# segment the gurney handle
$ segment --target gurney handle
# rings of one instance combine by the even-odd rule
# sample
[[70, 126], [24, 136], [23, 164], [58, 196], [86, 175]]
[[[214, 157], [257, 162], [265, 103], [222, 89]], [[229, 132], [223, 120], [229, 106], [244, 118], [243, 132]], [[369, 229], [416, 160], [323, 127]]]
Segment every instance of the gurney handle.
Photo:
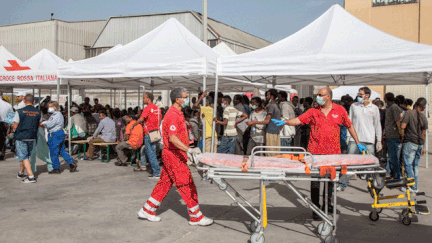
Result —
[[[277, 146], [257, 146], [255, 147], [254, 147], [251, 153], [252, 154], [251, 163], [251, 168], [254, 168], [254, 156], [257, 154], [271, 154], [269, 153], [276, 154], [300, 154], [309, 155], [312, 159], [312, 164], [311, 168], [315, 167], [314, 166], [314, 158], [312, 154], [308, 152], [302, 147], [297, 147]], [[300, 151], [255, 151], [258, 149], [283, 149], [298, 150], [302, 150]]]

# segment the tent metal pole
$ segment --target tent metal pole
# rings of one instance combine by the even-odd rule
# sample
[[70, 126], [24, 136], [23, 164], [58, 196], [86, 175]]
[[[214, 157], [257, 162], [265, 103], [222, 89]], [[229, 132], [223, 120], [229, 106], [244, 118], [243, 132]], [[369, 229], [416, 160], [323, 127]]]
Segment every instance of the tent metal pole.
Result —
[[49, 90], [50, 97], [52, 100], [52, 89]]
[[141, 108], [140, 103], [140, 93], [141, 89], [139, 85], [138, 87], [138, 91], [137, 104], [138, 108]]
[[[144, 85], [143, 88], [143, 96], [146, 94], [146, 90]], [[142, 109], [144, 109], [144, 102], [145, 101], [141, 100]]]
[[11, 95], [11, 105], [14, 106], [15, 105], [14, 88], [12, 88]]
[[39, 109], [41, 109], [40, 105], [41, 101], [41, 89], [38, 89], [38, 98], [39, 102], [38, 100], [39, 104]]
[[[203, 149], [203, 153], [205, 152], [206, 144], [206, 124], [205, 120], [201, 119], [202, 121], [202, 133]], [[206, 91], [206, 76], [203, 76], [203, 92]], [[203, 102], [203, 106], [206, 106], [206, 98], [204, 95]], [[201, 116], [202, 118], [202, 113]], [[199, 144], [199, 141], [198, 142]]]
[[[214, 101], [213, 114], [213, 118], [216, 117], [217, 117], [217, 110], [218, 92], [218, 84], [219, 82], [218, 77], [216, 74], [215, 83], [215, 96]], [[211, 153], [217, 152], [215, 151], [214, 150], [214, 146], [216, 141], [215, 140], [216, 123], [217, 122], [213, 121], [212, 131], [211, 146]], [[205, 147], [204, 150], [205, 152]]]
[[[425, 147], [426, 163], [426, 168], [428, 168], [428, 136], [428, 130], [426, 130], [425, 143]], [[426, 102], [427, 100], [426, 107], [426, 115], [427, 121], [429, 120], [429, 116], [428, 99], [429, 99], [428, 88], [429, 84], [426, 84], [425, 90], [426, 94]]]
[[60, 87], [61, 79], [57, 79], [57, 101], [60, 105]]
[[126, 88], [124, 91], [124, 106], [127, 111], [127, 101]]
[[112, 102], [112, 89], [110, 89], [110, 106], [113, 107]]
[[[68, 105], [67, 110], [68, 108], [68, 127], [71, 123], [70, 109], [72, 101], [71, 96], [71, 90], [69, 82], [67, 82], [68, 94]], [[72, 150], [71, 152], [71, 133], [69, 128], [68, 130], [68, 136], [69, 140], [68, 145], [69, 153], [71, 154]]]
[[34, 98], [35, 96], [35, 89], [32, 89], [32, 94]]

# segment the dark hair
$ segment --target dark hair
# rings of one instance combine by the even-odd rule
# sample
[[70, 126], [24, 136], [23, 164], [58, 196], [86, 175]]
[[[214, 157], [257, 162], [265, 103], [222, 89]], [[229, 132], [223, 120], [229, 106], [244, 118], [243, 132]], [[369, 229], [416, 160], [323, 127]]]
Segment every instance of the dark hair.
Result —
[[412, 102], [414, 101], [410, 99], [406, 99], [405, 101], [405, 105], [410, 106], [412, 106], [414, 102]]
[[107, 112], [105, 110], [101, 110], [100, 109], [99, 114], [104, 114], [102, 115], [107, 116]]
[[[416, 110], [417, 116], [417, 128], [418, 134], [421, 134], [422, 129], [420, 128], [424, 127], [423, 121], [420, 117], [420, 112]], [[421, 97], [420, 98], [419, 97], [414, 105], [414, 109], [416, 109], [418, 107], [425, 107], [427, 103], [427, 100], [425, 98]], [[421, 136], [419, 136], [419, 141], [421, 138]]]
[[214, 90], [213, 92], [212, 90], [210, 93], [209, 91], [208, 97], [212, 97], [214, 100], [215, 94]]
[[425, 98], [421, 97], [420, 98], [419, 97], [414, 105], [414, 108], [417, 108], [418, 106], [423, 107], [425, 107], [427, 103], [427, 100]]
[[94, 98], [94, 101], [98, 101], [99, 103], [99, 99], [98, 98]]
[[282, 99], [284, 99], [286, 101], [288, 96], [287, 92], [283, 91], [281, 91], [280, 90], [279, 95], [281, 95]]
[[369, 88], [365, 86], [366, 87], [362, 87], [358, 90], [360, 91], [360, 90], [364, 91], [365, 95], [369, 94], [369, 99], [371, 95], [371, 91], [370, 88]]
[[242, 96], [237, 94], [238, 95], [235, 95], [233, 100], [236, 101], [237, 101], [241, 102], [242, 100]]
[[121, 118], [121, 113], [120, 109], [116, 108], [112, 113], [113, 117], [117, 119]]
[[231, 97], [227, 95], [225, 96], [223, 96], [222, 99], [226, 101], [230, 104], [231, 104]]
[[301, 98], [299, 102], [301, 103], [299, 104], [303, 104], [304, 102], [304, 98]]
[[207, 96], [206, 98], [206, 102], [209, 102], [210, 105], [213, 104], [214, 101], [212, 97], [211, 96]]
[[395, 96], [397, 97], [395, 98], [399, 100], [399, 104], [405, 104], [405, 97], [402, 95], [397, 95], [399, 96]]
[[127, 114], [127, 110], [126, 109], [122, 109], [124, 110], [121, 110], [121, 116], [123, 116]]
[[185, 117], [188, 118], [193, 118], [195, 114], [195, 112], [192, 108], [188, 107], [184, 107], [186, 108], [183, 108], [183, 112]]
[[292, 99], [297, 98], [298, 100], [298, 96], [296, 95], [292, 97]]
[[384, 106], [384, 102], [380, 100], [376, 101], [375, 105], [377, 106], [381, 106], [379, 105]]
[[223, 98], [224, 96], [225, 95], [221, 92], [218, 92], [218, 98]]
[[171, 101], [173, 104], [175, 103], [177, 98], [183, 98], [183, 92], [187, 92], [186, 91], [183, 87], [176, 87], [178, 88], [174, 88], [170, 93], [170, 97]]
[[270, 92], [270, 96], [273, 96], [275, 100], [276, 99], [278, 98], [278, 91], [275, 89], [271, 89], [267, 91], [266, 96], [268, 92], [269, 94]]
[[243, 104], [248, 105], [250, 104], [250, 101], [248, 97], [249, 96], [243, 95], [242, 99], [243, 97]]
[[143, 95], [147, 95], [148, 97], [151, 101], [152, 103], [154, 99], [154, 95], [152, 93], [148, 92], [147, 92]]
[[307, 97], [304, 99], [304, 103], [308, 103], [310, 105], [314, 104], [313, 103], [313, 98], [311, 97]]
[[31, 94], [27, 94], [24, 99], [24, 101], [26, 104], [29, 103], [33, 104], [34, 100], [34, 96]]
[[92, 116], [92, 113], [88, 111], [86, 111], [82, 114], [84, 114], [84, 117]]
[[126, 116], [131, 117], [129, 118], [135, 119], [135, 113], [133, 112], [128, 112]]
[[251, 102], [254, 101], [256, 101], [257, 102], [259, 107], [262, 107], [263, 101], [260, 97], [256, 96], [257, 97], [252, 97]]
[[393, 102], [395, 101], [395, 97], [393, 93], [389, 92], [385, 94], [385, 100], [389, 102]]

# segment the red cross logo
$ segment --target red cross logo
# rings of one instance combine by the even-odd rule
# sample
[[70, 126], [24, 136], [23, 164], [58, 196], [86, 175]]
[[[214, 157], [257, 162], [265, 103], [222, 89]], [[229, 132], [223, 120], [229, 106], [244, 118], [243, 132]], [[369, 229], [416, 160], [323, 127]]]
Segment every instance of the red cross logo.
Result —
[[17, 71], [26, 70], [30, 70], [30, 67], [23, 67], [18, 64], [17, 61], [13, 60], [8, 60], [9, 64], [10, 62], [11, 67], [3, 67], [8, 71]]

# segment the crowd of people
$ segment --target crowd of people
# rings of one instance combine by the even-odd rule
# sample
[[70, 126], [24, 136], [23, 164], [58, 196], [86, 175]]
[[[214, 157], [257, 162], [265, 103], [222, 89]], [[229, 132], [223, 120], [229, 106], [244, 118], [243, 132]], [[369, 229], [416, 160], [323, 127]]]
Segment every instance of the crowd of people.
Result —
[[[39, 127], [46, 130], [53, 169], [49, 174], [61, 174], [59, 155], [69, 164], [71, 172], [75, 172], [78, 166], [77, 161], [70, 156], [77, 151], [77, 145], [69, 152], [65, 148], [67, 130], [71, 135], [70, 140], [88, 140], [89, 146], [83, 157], [84, 160], [92, 160], [105, 155], [97, 152], [97, 144], [105, 143], [116, 144], [115, 151], [117, 158], [116, 166], [128, 166], [130, 156], [139, 165], [133, 170], [139, 172], [148, 171], [149, 177], [159, 180], [150, 199], [139, 213], [140, 217], [155, 221], [161, 220], [153, 214], [174, 182], [188, 206], [192, 224], [204, 225], [209, 224], [211, 220], [203, 217], [199, 210], [196, 189], [187, 166], [191, 161], [189, 154], [195, 151], [224, 153], [240, 155], [250, 155], [256, 146], [266, 146], [266, 156], [275, 156], [282, 151], [289, 151], [290, 146], [306, 148], [311, 154], [352, 154], [367, 153], [377, 156], [385, 165], [388, 178], [401, 179], [403, 173], [410, 178], [415, 178], [416, 183], [411, 189], [418, 192], [418, 164], [421, 156], [424, 152], [425, 134], [429, 124], [425, 114], [426, 98], [419, 98], [415, 103], [401, 95], [396, 96], [392, 93], [385, 94], [384, 101], [378, 98], [371, 101], [371, 90], [367, 87], [362, 87], [355, 98], [348, 95], [342, 97], [341, 101], [333, 101], [331, 88], [320, 89], [314, 101], [312, 97], [300, 98], [295, 96], [288, 98], [288, 92], [271, 89], [265, 92], [265, 99], [255, 96], [250, 99], [244, 95], [236, 95], [232, 98], [220, 92], [202, 92], [190, 102], [184, 89], [178, 88], [172, 90], [170, 96], [173, 107], [164, 107], [160, 97], [155, 101], [152, 93], [145, 93], [143, 97], [144, 109], [137, 107], [123, 110], [100, 104], [98, 99], [94, 99], [94, 105], [90, 105], [90, 99], [86, 97], [81, 105], [71, 103], [71, 119], [68, 125], [67, 111], [56, 102], [47, 97], [37, 108], [33, 106], [35, 98], [30, 94], [18, 96], [19, 104], [14, 108], [5, 101], [0, 101], [0, 137], [1, 159], [3, 159], [6, 147], [16, 142], [12, 148], [21, 164], [17, 178], [22, 178], [25, 183], [36, 182], [29, 161]], [[320, 182], [311, 182], [311, 200], [319, 207]], [[351, 178], [343, 176], [337, 186], [339, 190], [344, 190]], [[331, 202], [322, 202], [322, 207], [328, 206], [331, 211]], [[213, 129], [217, 138], [212, 144]], [[202, 122], [206, 123], [206, 130], [202, 131]], [[175, 161], [166, 168], [167, 161]], [[13, 114], [12, 123], [7, 119]], [[175, 175], [179, 170], [181, 175]], [[314, 214], [314, 219], [320, 219]]]

